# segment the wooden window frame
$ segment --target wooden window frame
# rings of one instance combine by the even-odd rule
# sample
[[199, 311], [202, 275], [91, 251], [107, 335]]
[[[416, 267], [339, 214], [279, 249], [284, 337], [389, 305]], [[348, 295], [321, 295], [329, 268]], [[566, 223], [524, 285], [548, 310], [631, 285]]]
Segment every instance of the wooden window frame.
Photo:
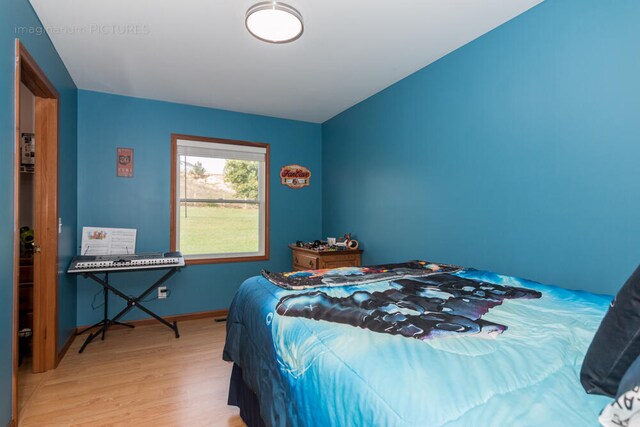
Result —
[[179, 171], [177, 169], [177, 156], [178, 140], [205, 142], [242, 146], [260, 147], [265, 149], [264, 200], [264, 254], [232, 257], [224, 257], [184, 259], [187, 265], [245, 262], [266, 261], [270, 259], [270, 145], [266, 143], [253, 142], [197, 136], [181, 134], [171, 134], [171, 183], [170, 202], [171, 207], [170, 232], [170, 247], [173, 252], [177, 250], [176, 238], [177, 236], [177, 210], [180, 206], [177, 202], [177, 191], [176, 184]]

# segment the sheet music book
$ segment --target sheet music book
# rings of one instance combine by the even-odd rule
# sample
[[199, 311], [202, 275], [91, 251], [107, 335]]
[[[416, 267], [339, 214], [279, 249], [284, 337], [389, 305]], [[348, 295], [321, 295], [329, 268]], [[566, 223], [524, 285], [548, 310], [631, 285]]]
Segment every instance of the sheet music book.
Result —
[[133, 229], [94, 227], [83, 227], [82, 232], [81, 255], [102, 255], [125, 254], [135, 254], [136, 235], [137, 230]]

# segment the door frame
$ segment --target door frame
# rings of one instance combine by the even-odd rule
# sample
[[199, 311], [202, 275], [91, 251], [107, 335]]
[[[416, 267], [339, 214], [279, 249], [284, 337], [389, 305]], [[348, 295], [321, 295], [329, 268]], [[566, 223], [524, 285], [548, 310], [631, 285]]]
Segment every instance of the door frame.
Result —
[[19, 271], [20, 245], [19, 229], [20, 165], [20, 83], [24, 84], [35, 96], [35, 127], [37, 150], [35, 177], [35, 191], [36, 209], [34, 213], [34, 224], [35, 244], [40, 247], [40, 252], [34, 254], [33, 343], [33, 372], [43, 372], [55, 368], [58, 363], [57, 347], [58, 333], [58, 165], [59, 139], [59, 93], [18, 38], [15, 42], [15, 139], [14, 166], [14, 300], [13, 376], [12, 380], [13, 412], [13, 420], [17, 423], [18, 412], [17, 395], [18, 358]]

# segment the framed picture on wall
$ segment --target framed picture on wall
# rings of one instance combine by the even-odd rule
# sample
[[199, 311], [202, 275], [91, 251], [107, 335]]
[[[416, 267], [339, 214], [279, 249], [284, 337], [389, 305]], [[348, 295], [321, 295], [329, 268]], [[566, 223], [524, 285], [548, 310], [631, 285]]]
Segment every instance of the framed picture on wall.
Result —
[[133, 148], [117, 148], [117, 177], [133, 177]]

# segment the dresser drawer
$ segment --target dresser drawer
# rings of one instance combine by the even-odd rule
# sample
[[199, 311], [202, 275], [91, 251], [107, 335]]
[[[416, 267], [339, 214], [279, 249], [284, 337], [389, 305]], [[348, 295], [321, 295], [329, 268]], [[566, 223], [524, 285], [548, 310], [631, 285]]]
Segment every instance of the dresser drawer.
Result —
[[325, 255], [321, 256], [321, 262], [331, 263], [332, 262], [346, 262], [353, 263], [359, 261], [360, 255], [356, 253], [351, 254], [345, 251], [337, 255]]
[[349, 267], [360, 266], [360, 254], [340, 254], [342, 255], [321, 256], [319, 262], [319, 269], [328, 269], [342, 267]]
[[352, 267], [357, 266], [355, 261], [353, 260], [336, 260], [332, 261], [326, 260], [322, 260], [321, 262], [320, 269], [329, 269], [343, 267]]
[[293, 266], [295, 270], [301, 269], [302, 270], [311, 270], [318, 269], [318, 257], [305, 254], [301, 253], [293, 253]]

